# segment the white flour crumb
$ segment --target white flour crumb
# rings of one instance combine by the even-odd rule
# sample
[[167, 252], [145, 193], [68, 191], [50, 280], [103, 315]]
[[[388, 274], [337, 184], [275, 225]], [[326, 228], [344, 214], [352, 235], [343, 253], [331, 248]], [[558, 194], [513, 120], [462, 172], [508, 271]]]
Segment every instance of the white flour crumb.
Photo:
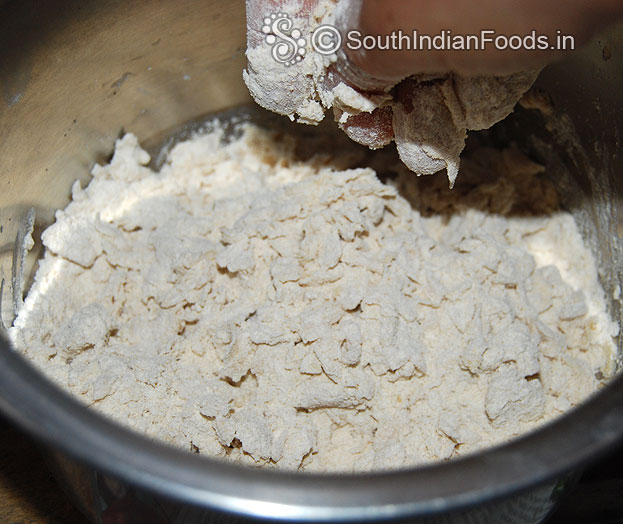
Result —
[[474, 160], [465, 160], [460, 182], [452, 192], [436, 179], [416, 180], [404, 169], [388, 186], [370, 168], [335, 170], [324, 160], [296, 160], [293, 141], [246, 124], [241, 138], [225, 144], [219, 130], [176, 145], [158, 174], [145, 166], [150, 159], [130, 133], [118, 142], [110, 165], [95, 167], [88, 187], [73, 186], [73, 200], [42, 236], [46, 249], [33, 285], [10, 333], [15, 346], [57, 383], [98, 411], [147, 435], [204, 454], [260, 466], [320, 471], [358, 471], [401, 467], [454, 457], [521, 435], [579, 403], [614, 374], [616, 325], [608, 318], [595, 266], [570, 215], [556, 210], [556, 197], [538, 167], [515, 151], [484, 151]]
[[[390, 93], [376, 94], [362, 93], [345, 84], [332, 68], [338, 55], [325, 56], [315, 52], [308, 37], [303, 60], [287, 66], [275, 60], [273, 54], [275, 47], [269, 44], [262, 30], [265, 18], [269, 13], [258, 11], [259, 2], [247, 2], [248, 47], [246, 52], [248, 64], [243, 77], [251, 95], [261, 107], [306, 124], [318, 124], [323, 118], [326, 110], [333, 109], [335, 119], [350, 138], [375, 150], [395, 140], [401, 161], [417, 175], [430, 175], [445, 169], [451, 186], [455, 183], [459, 168], [460, 154], [464, 148], [467, 130], [486, 130], [510, 114], [515, 105], [535, 81], [539, 71], [530, 71], [500, 76], [465, 77], [457, 74], [437, 75], [422, 74], [413, 76], [399, 84], [399, 96], [395, 99]], [[321, 24], [335, 25], [346, 16], [352, 21], [352, 7], [348, 0], [320, 0], [310, 13], [304, 12], [299, 1], [280, 2], [280, 12], [288, 17], [293, 28], [308, 36]], [[375, 124], [358, 125], [358, 117], [375, 112]], [[275, 42], [285, 43], [280, 37], [270, 33]], [[380, 134], [379, 128], [390, 128]]]

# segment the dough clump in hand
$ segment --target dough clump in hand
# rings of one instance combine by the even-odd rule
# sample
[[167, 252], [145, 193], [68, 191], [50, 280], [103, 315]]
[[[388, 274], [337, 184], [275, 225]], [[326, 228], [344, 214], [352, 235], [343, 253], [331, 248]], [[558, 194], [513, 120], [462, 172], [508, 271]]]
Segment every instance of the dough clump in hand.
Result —
[[[248, 29], [247, 68], [242, 75], [253, 99], [262, 107], [305, 124], [318, 124], [324, 117], [325, 111], [331, 109], [338, 124], [353, 141], [377, 150], [395, 141], [400, 158], [409, 169], [418, 175], [429, 175], [445, 170], [452, 188], [459, 171], [460, 155], [464, 147], [467, 131], [487, 129], [510, 114], [515, 105], [534, 83], [539, 71], [528, 71], [502, 76], [483, 76], [467, 77], [456, 74], [436, 75], [415, 75], [381, 92], [365, 92], [349, 86], [340, 73], [336, 55], [325, 56], [315, 52], [308, 37], [302, 60], [286, 65], [273, 57], [274, 46], [283, 43], [273, 31], [278, 31], [265, 13], [258, 11], [254, 2], [250, 2], [247, 17]], [[280, 14], [288, 17], [293, 27], [308, 35], [321, 24], [335, 25], [344, 1], [321, 0], [310, 13], [301, 9], [300, 2], [291, 0], [280, 6]]]

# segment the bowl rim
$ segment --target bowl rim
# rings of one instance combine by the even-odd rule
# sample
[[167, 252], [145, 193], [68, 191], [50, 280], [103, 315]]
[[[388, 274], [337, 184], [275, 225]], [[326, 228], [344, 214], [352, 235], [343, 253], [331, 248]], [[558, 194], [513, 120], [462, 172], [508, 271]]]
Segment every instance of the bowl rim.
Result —
[[459, 509], [512, 494], [557, 478], [611, 448], [623, 439], [623, 375], [619, 374], [604, 388], [566, 414], [514, 440], [464, 457], [409, 469], [361, 474], [337, 474], [303, 473], [255, 469], [203, 456], [197, 456], [150, 439], [107, 419], [81, 403], [55, 385], [22, 356], [15, 351], [5, 337], [0, 336], [0, 411], [21, 428], [47, 445], [90, 467], [171, 499], [202, 507], [246, 516], [307, 521], [364, 521], [432, 514]]

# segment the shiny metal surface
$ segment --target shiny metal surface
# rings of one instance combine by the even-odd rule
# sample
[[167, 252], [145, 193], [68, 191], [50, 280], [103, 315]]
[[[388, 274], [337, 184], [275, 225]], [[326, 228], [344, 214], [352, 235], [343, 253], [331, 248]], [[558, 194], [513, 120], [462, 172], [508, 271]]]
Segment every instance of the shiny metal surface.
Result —
[[[49, 2], [28, 1], [0, 3], [0, 275], [4, 280], [1, 316], [7, 325], [12, 321], [12, 278], [15, 241], [31, 207], [36, 210], [35, 238], [53, 218], [53, 211], [69, 202], [71, 183], [77, 179], [85, 180], [94, 160], [105, 160], [121, 130], [132, 130], [147, 146], [157, 144], [189, 120], [250, 101], [240, 75], [244, 62], [244, 14], [242, 1], [184, 0], [179, 2], [94, 0]], [[102, 485], [113, 498], [133, 491], [144, 506], [163, 508], [163, 522], [204, 522], [217, 520], [215, 510], [276, 519], [319, 521], [407, 518], [419, 522], [540, 522], [556, 501], [558, 483], [570, 470], [604, 452], [623, 437], [623, 377], [572, 413], [519, 440], [461, 460], [393, 473], [347, 476], [300, 475], [251, 470], [190, 455], [147, 440], [93, 414], [54, 387], [0, 340], [0, 410], [63, 457], [61, 471], [97, 521], [102, 518]], [[576, 214], [600, 262], [603, 283], [610, 295], [622, 281], [623, 197], [621, 193], [623, 105], [618, 91], [623, 77], [622, 32], [619, 28], [577, 55], [543, 73], [540, 83], [554, 101], [555, 110], [570, 117], [549, 119], [523, 110], [491, 134], [491, 140], [516, 140], [545, 164], [567, 195], [566, 205]], [[37, 251], [25, 259], [24, 272], [32, 275]], [[612, 315], [621, 320], [620, 302], [612, 301]]]

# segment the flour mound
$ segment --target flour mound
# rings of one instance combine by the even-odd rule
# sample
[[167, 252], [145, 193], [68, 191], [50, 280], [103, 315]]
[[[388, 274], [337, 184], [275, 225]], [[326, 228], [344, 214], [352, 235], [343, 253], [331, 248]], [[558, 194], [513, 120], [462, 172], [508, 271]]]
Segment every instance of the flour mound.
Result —
[[522, 434], [564, 412], [590, 395], [614, 372], [616, 326], [608, 319], [594, 264], [570, 215], [556, 210], [556, 196], [537, 166], [515, 151], [483, 151], [475, 161], [466, 160], [461, 180], [452, 193], [435, 179], [417, 180], [397, 163], [391, 183], [382, 183], [371, 168], [335, 169], [348, 158], [320, 156], [298, 160], [294, 140], [246, 124], [240, 138], [226, 143], [218, 130], [176, 145], [158, 174], [145, 166], [150, 159], [130, 133], [118, 141], [111, 164], [95, 167], [88, 187], [73, 185], [73, 200], [42, 236], [46, 249], [33, 285], [10, 333], [14, 345], [57, 383], [97, 411], [144, 434], [194, 452], [257, 466], [310, 471], [364, 471], [404, 467], [459, 456]]

